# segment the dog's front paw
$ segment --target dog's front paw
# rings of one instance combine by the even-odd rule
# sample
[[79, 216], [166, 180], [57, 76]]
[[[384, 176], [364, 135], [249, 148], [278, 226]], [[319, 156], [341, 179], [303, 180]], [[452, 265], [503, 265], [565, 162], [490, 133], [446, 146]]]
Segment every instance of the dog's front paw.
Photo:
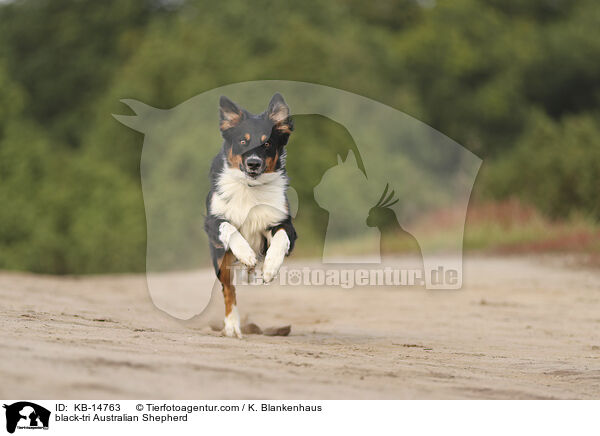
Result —
[[234, 306], [229, 314], [225, 317], [224, 322], [224, 327], [222, 331], [222, 335], [229, 337], [236, 337], [240, 339], [243, 337], [241, 332], [240, 323], [240, 319], [239, 314], [236, 307]]
[[231, 250], [236, 258], [242, 263], [248, 267], [252, 267], [256, 265], [257, 261], [257, 257], [255, 253], [246, 241], [242, 238], [243, 243], [238, 244], [240, 245], [232, 244], [230, 246]]
[[268, 283], [272, 281], [277, 274], [281, 266], [282, 262], [267, 262], [267, 260], [266, 259], [263, 268], [263, 281], [264, 283]]
[[236, 232], [230, 237], [229, 247], [234, 255], [240, 262], [249, 267], [255, 266], [257, 261], [257, 257], [254, 251], [248, 243], [240, 233]]
[[246, 240], [234, 226], [227, 222], [222, 222], [219, 228], [220, 235], [219, 238], [223, 243], [224, 247], [231, 250], [235, 257], [244, 264], [249, 267], [253, 267], [257, 261], [257, 256]]
[[263, 267], [263, 279], [264, 283], [270, 283], [277, 274], [283, 262], [285, 255], [289, 251], [290, 242], [286, 232], [283, 230], [279, 230], [273, 237], [270, 245], [267, 251]]

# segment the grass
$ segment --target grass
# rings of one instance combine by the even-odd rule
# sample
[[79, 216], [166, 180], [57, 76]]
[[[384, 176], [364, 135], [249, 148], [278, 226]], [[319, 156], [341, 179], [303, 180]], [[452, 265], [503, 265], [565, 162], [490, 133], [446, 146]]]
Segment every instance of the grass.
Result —
[[475, 205], [469, 209], [466, 220], [464, 246], [466, 250], [480, 250], [507, 253], [540, 252], [595, 252], [600, 253], [600, 224], [579, 215], [575, 215], [565, 220], [553, 220], [543, 215], [533, 207], [522, 203], [516, 200], [510, 200], [501, 202]]

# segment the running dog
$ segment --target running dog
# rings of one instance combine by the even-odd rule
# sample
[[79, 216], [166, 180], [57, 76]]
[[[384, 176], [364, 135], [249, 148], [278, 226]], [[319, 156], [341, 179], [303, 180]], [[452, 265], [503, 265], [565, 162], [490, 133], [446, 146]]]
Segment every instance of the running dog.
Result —
[[222, 333], [229, 337], [242, 337], [239, 314], [237, 308], [232, 266], [236, 260], [244, 264], [251, 273], [262, 260], [262, 278], [265, 283], [271, 282], [278, 272], [285, 257], [292, 251], [297, 236], [291, 220], [289, 204], [286, 193], [289, 182], [285, 167], [287, 145], [293, 126], [289, 108], [281, 95], [277, 92], [272, 98], [266, 111], [257, 115], [252, 114], [222, 95], [220, 99], [220, 130], [224, 140], [221, 150], [213, 160], [210, 171], [210, 189], [206, 201], [207, 216], [205, 222], [205, 229], [208, 235], [211, 256], [216, 275], [221, 283], [225, 302], [225, 326]]

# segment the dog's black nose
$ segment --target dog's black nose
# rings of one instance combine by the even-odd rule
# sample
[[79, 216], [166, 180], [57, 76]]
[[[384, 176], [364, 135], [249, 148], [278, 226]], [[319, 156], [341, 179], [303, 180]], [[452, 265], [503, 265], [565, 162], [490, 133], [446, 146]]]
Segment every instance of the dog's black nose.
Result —
[[253, 157], [251, 157], [246, 160], [246, 164], [248, 169], [254, 171], [258, 170], [261, 166], [263, 161], [259, 158]]

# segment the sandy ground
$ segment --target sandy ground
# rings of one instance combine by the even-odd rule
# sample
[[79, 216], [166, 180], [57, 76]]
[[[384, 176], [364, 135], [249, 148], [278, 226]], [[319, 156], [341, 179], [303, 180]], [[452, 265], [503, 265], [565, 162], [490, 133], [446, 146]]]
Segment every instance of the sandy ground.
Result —
[[[600, 398], [600, 272], [569, 265], [570, 259], [562, 257], [470, 257], [465, 261], [465, 287], [458, 291], [426, 291], [422, 289], [358, 288], [347, 290], [333, 288], [255, 287], [238, 292], [239, 308], [261, 326], [292, 324], [292, 334], [287, 337], [247, 336], [241, 340], [221, 337], [201, 323], [182, 323], [157, 310], [150, 301], [144, 275], [62, 278], [10, 273], [0, 273], [0, 350], [0, 397], [13, 399], [206, 398], [214, 399], [261, 398], [345, 399], [350, 398], [411, 399], [420, 398], [563, 399]], [[212, 286], [211, 274], [206, 274], [207, 286]]]

